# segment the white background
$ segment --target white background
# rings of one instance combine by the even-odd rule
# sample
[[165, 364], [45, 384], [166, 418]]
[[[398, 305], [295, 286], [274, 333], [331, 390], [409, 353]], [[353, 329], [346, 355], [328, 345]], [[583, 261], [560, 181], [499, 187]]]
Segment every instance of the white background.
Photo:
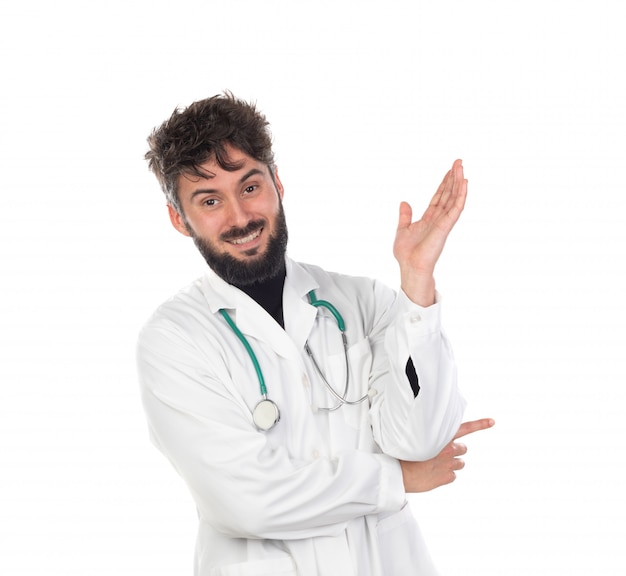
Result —
[[624, 223], [626, 102], [624, 29], [619, 0], [567, 1], [237, 1], [41, 1], [0, 3], [1, 320], [0, 405], [0, 573], [26, 575], [191, 575], [196, 518], [191, 498], [170, 465], [149, 443], [135, 377], [134, 344], [139, 327], [158, 304], [204, 271], [193, 245], [170, 227], [161, 193], [143, 161], [146, 135], [178, 106], [228, 89], [259, 104], [272, 124], [289, 225], [291, 256], [336, 270], [378, 277], [395, 286], [398, 280], [391, 250], [399, 200], [407, 199], [420, 214], [454, 158], [462, 157], [470, 184], [469, 202], [439, 264], [438, 287], [444, 296], [446, 328], [454, 344], [469, 417], [494, 416], [497, 427], [468, 439], [467, 467], [453, 485], [410, 499], [442, 572], [448, 575], [625, 574], [623, 466], [625, 358], [623, 337], [626, 235]]

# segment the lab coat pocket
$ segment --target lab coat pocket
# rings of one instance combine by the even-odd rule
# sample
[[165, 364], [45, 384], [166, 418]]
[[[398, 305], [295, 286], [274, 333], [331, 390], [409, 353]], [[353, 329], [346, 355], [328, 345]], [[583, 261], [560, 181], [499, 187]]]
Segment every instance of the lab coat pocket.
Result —
[[402, 576], [406, 575], [437, 576], [438, 573], [433, 563], [419, 527], [412, 514], [408, 501], [400, 511], [380, 519], [377, 525], [377, 532], [384, 576]]
[[216, 567], [211, 572], [211, 576], [271, 576], [275, 575], [286, 576], [297, 576], [297, 572], [292, 558], [288, 556], [282, 556], [262, 560], [252, 561]]

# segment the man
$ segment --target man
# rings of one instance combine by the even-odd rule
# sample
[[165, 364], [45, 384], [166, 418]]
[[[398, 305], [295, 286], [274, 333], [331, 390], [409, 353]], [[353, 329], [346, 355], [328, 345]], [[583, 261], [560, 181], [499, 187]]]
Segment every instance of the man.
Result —
[[198, 508], [199, 520], [195, 573], [202, 576], [229, 575], [371, 576], [436, 573], [406, 501], [406, 493], [428, 490], [452, 481], [466, 448], [452, 439], [492, 425], [487, 419], [461, 425], [464, 402], [458, 391], [452, 352], [439, 324], [440, 308], [432, 273], [448, 235], [464, 207], [467, 185], [460, 160], [453, 163], [421, 221], [411, 222], [411, 206], [402, 202], [394, 251], [401, 273], [401, 290], [396, 294], [376, 281], [325, 272], [317, 267], [296, 263], [286, 256], [287, 230], [282, 204], [284, 192], [274, 161], [267, 121], [254, 107], [226, 93], [178, 110], [149, 137], [148, 161], [166, 196], [171, 223], [182, 234], [191, 237], [209, 266], [207, 274], [160, 307], [142, 330], [137, 350], [143, 400], [153, 442], [170, 460], [189, 487]]

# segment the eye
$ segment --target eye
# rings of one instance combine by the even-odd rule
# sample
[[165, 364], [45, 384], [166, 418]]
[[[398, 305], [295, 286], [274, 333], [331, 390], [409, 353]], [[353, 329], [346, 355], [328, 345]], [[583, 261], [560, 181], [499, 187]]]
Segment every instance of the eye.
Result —
[[255, 191], [258, 187], [257, 185], [250, 185], [246, 187], [245, 187], [243, 191], [244, 194], [249, 194]]
[[203, 205], [211, 207], [215, 206], [217, 204], [217, 200], [214, 198], [208, 198], [203, 201]]

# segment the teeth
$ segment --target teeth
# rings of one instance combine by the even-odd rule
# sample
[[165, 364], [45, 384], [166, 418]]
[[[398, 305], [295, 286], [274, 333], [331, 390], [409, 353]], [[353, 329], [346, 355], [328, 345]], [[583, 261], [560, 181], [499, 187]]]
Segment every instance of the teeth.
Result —
[[249, 235], [249, 236], [239, 239], [234, 240], [230, 241], [234, 244], [239, 245], [244, 244], [253, 240], [259, 236], [261, 232], [261, 230], [257, 230]]

